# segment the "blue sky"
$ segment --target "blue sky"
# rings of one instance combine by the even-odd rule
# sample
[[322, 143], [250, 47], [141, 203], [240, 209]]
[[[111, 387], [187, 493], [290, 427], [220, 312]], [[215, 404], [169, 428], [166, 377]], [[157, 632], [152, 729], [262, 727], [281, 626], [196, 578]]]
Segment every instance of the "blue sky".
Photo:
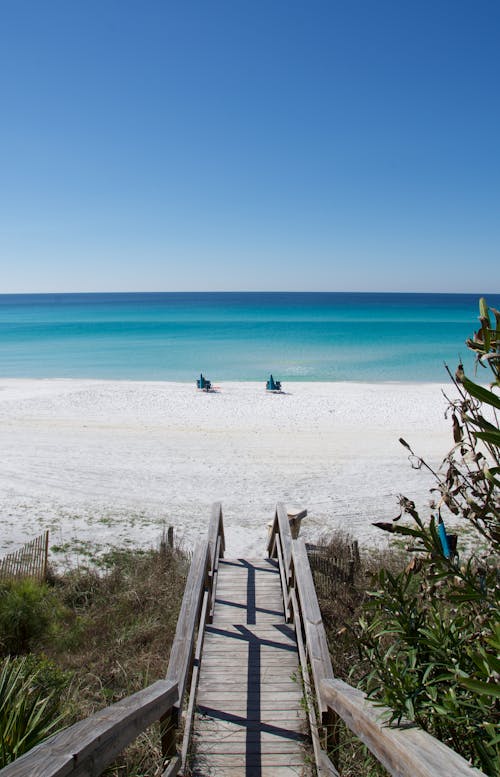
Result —
[[500, 6], [497, 0], [342, 0], [317, 1], [169, 0], [0, 0], [0, 256], [3, 292], [225, 290], [500, 291]]

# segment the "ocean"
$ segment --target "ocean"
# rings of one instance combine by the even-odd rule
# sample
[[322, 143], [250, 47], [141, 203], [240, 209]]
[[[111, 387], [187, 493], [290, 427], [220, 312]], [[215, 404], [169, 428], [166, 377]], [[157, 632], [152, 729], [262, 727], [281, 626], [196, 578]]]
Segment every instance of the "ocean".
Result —
[[[194, 381], [201, 371], [212, 381], [265, 381], [270, 373], [284, 381], [447, 381], [444, 362], [453, 370], [462, 358], [469, 374], [474, 374], [474, 360], [464, 343], [478, 326], [478, 295], [456, 294], [226, 292], [222, 293], [125, 293], [0, 295], [0, 376], [5, 377], [34, 378], [77, 378]], [[500, 309], [500, 295], [487, 296], [488, 303]], [[487, 379], [486, 370], [479, 373]]]

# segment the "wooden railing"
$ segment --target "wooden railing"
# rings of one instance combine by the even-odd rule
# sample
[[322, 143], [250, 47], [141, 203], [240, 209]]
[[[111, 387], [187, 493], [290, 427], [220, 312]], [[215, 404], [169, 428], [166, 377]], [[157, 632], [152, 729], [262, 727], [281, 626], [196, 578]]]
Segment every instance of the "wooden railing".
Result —
[[362, 692], [339, 680], [334, 678], [328, 646], [305, 544], [301, 538], [292, 540], [286, 508], [278, 503], [268, 543], [269, 557], [278, 558], [284, 598], [284, 606], [287, 619], [295, 621], [295, 625], [316, 765], [319, 777], [338, 777], [338, 771], [327, 753], [332, 753], [335, 760], [339, 745], [336, 736], [338, 717], [362, 741], [390, 774], [398, 777], [484, 777], [483, 773], [472, 767], [462, 757], [422, 730], [408, 723], [396, 727], [387, 725], [388, 711], [370, 702]]
[[[219, 559], [223, 557], [225, 549], [222, 508], [220, 503], [215, 503], [212, 508], [208, 537], [196, 546], [192, 559], [179, 616], [166, 677], [178, 683], [178, 697], [172, 709], [162, 722], [163, 726], [162, 748], [164, 757], [170, 759], [162, 777], [172, 777], [185, 769], [191, 736], [195, 702], [203, 643], [205, 623], [212, 621], [218, 573]], [[186, 705], [181, 750], [179, 754], [177, 747], [178, 732], [181, 727], [183, 710]], [[189, 695], [185, 694], [189, 684]]]
[[[164, 777], [171, 777], [179, 772], [186, 760], [192, 722], [200, 659], [203, 641], [204, 627], [212, 612], [219, 557], [223, 556], [225, 547], [221, 505], [217, 503], [213, 506], [208, 537], [197, 545], [193, 554], [165, 680], [161, 680], [111, 706], [104, 709], [66, 729], [45, 741], [0, 771], [1, 777], [97, 777], [143, 731], [155, 722], [160, 722], [164, 762], [168, 762], [163, 773]], [[178, 732], [185, 702], [187, 703], [181, 753], [177, 749]]]
[[143, 731], [156, 721], [168, 714], [178, 696], [177, 684], [173, 681], [161, 680], [113, 705], [106, 708], [62, 731], [31, 750], [0, 771], [1, 777], [65, 777], [69, 774], [73, 777], [96, 777]]
[[27, 543], [17, 550], [0, 559], [0, 580], [16, 579], [28, 577], [37, 579], [41, 581], [45, 580], [47, 572], [48, 554], [49, 532], [46, 531], [38, 537]]

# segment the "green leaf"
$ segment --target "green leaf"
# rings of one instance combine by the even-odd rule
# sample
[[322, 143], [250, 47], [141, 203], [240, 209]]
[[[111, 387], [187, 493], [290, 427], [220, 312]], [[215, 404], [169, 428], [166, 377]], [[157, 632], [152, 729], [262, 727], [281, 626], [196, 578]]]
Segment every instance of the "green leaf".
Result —
[[500, 397], [491, 391], [469, 380], [465, 376], [462, 380], [462, 384], [469, 394], [482, 402], [483, 402], [500, 410]]
[[496, 698], [500, 698], [500, 684], [494, 683], [488, 683], [470, 678], [458, 680], [460, 684], [473, 691], [482, 695], [492, 696]]
[[486, 431], [490, 430], [495, 431], [499, 428], [489, 422], [481, 416], [473, 417], [469, 415], [465, 415], [464, 420]]
[[420, 538], [422, 538], [422, 533], [420, 530], [412, 529], [408, 527], [401, 525], [395, 525], [393, 529], [393, 533]]
[[476, 437], [497, 446], [500, 446], [500, 431], [494, 430], [496, 431], [478, 432], [474, 432]]

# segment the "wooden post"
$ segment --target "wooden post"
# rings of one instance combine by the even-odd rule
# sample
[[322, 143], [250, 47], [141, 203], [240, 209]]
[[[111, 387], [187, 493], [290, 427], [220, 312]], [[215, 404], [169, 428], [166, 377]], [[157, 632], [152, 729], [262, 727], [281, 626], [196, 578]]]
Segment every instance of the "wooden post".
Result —
[[355, 561], [352, 557], [348, 562], [348, 583], [351, 585], [355, 584], [354, 583]]
[[167, 541], [170, 548], [173, 549], [174, 543], [174, 530], [173, 526], [169, 526], [167, 532]]
[[44, 556], [43, 569], [42, 580], [46, 580], [47, 576], [48, 562], [49, 538], [49, 532], [48, 529], [45, 533], [44, 550]]
[[176, 705], [164, 716], [160, 718], [160, 729], [162, 756], [165, 761], [173, 758], [178, 755], [177, 748], [177, 735], [180, 719], [180, 708]]
[[339, 759], [341, 743], [340, 740], [340, 732], [339, 727], [340, 719], [337, 713], [329, 707], [321, 716], [323, 731], [323, 740], [322, 742], [323, 748], [334, 765], [338, 770], [339, 766]]
[[291, 509], [287, 511], [290, 528], [292, 539], [296, 539], [299, 535], [301, 526], [301, 522], [303, 518], [307, 516], [307, 510], [305, 509], [299, 510], [295, 509]]

